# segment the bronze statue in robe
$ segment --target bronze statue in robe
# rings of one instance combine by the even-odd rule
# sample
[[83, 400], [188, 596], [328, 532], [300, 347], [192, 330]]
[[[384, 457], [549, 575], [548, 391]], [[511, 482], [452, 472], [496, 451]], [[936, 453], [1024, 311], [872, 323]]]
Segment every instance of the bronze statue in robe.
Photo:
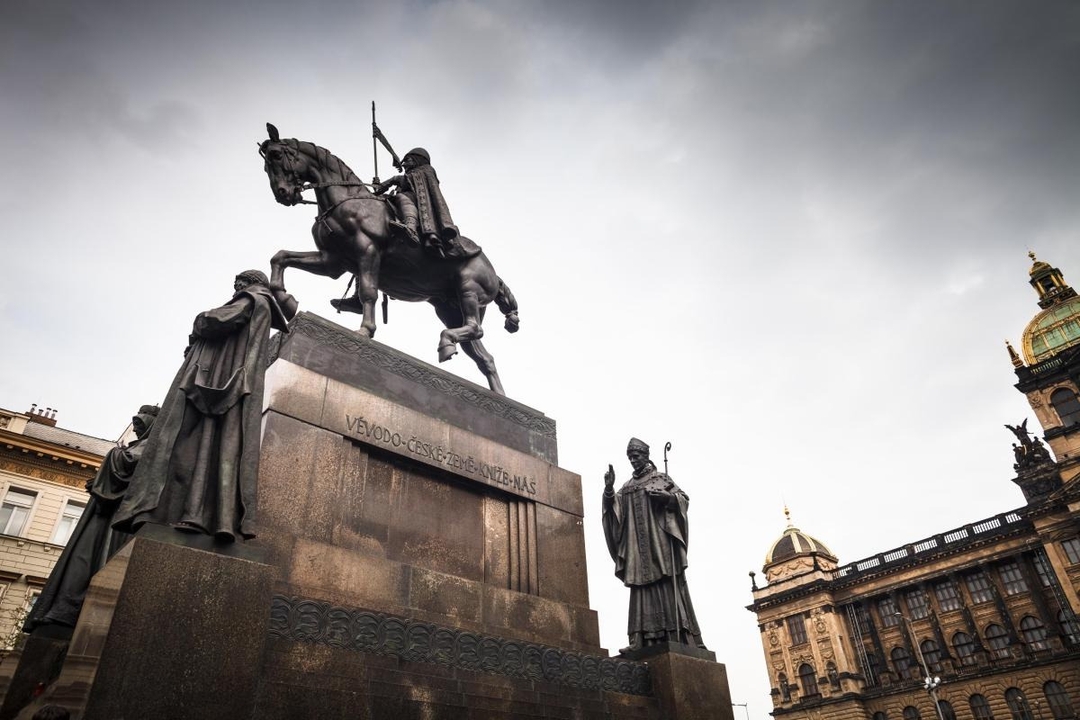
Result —
[[24, 624], [24, 633], [43, 625], [54, 624], [75, 627], [91, 580], [127, 539], [128, 534], [112, 530], [113, 516], [129, 486], [130, 480], [146, 446], [144, 442], [160, 410], [157, 406], [143, 405], [131, 420], [136, 439], [126, 446], [118, 446], [109, 451], [95, 477], [86, 484], [90, 498], [64, 549]]
[[271, 328], [286, 332], [298, 305], [283, 287], [272, 288], [263, 272], [251, 269], [236, 276], [233, 299], [221, 307], [200, 313], [195, 319], [185, 359], [170, 388], [127, 493], [117, 512], [115, 528], [134, 533], [145, 521], [169, 525], [181, 530], [206, 533], [224, 542], [255, 537], [252, 527], [260, 449], [263, 391]]
[[627, 447], [627, 455], [633, 468], [633, 476], [616, 493], [614, 489], [615, 473], [610, 464], [606, 474], [603, 498], [602, 521], [608, 548], [615, 563], [615, 574], [631, 590], [628, 620], [629, 647], [622, 649], [624, 653], [660, 643], [679, 643], [705, 649], [686, 583], [688, 531], [687, 514], [689, 499], [666, 474], [659, 472], [649, 458], [649, 446], [634, 437]]

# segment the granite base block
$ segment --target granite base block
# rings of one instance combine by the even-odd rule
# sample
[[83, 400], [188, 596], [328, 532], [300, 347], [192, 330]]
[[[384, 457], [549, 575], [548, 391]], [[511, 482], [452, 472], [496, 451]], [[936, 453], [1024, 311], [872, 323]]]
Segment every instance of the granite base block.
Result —
[[654, 696], [658, 700], [662, 716], [666, 720], [733, 720], [734, 716], [726, 670], [722, 664], [677, 652], [669, 651], [656, 654], [649, 658], [648, 662]]
[[273, 571], [267, 565], [137, 535], [94, 577], [60, 677], [37, 704], [54, 703], [68, 708], [80, 720], [123, 718], [198, 718], [202, 720], [234, 720], [251, 716], [260, 672], [268, 625]]

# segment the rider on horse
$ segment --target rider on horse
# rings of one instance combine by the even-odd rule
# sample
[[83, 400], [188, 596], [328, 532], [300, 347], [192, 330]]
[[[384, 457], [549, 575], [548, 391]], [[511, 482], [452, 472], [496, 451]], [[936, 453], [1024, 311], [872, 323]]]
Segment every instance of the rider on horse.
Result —
[[446, 202], [441, 192], [438, 177], [430, 162], [430, 156], [426, 150], [418, 147], [409, 151], [402, 160], [403, 173], [378, 184], [374, 187], [376, 194], [383, 194], [393, 187], [398, 189], [394, 200], [401, 220], [391, 224], [403, 230], [414, 243], [421, 243], [429, 251], [441, 257], [461, 257], [465, 255], [459, 242], [460, 233], [452, 219]]

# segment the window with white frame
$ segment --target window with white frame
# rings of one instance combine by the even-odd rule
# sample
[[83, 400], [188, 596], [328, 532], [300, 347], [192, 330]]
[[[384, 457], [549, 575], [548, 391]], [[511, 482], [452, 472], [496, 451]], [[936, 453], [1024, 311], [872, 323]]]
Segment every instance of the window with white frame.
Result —
[[86, 507], [85, 503], [77, 502], [73, 500], [68, 500], [53, 535], [52, 542], [59, 545], [65, 545], [69, 540], [74, 529], [81, 517]]
[[36, 498], [36, 493], [16, 487], [10, 487], [4, 497], [3, 501], [0, 505], [0, 534], [14, 536], [21, 536], [26, 527], [30, 511]]

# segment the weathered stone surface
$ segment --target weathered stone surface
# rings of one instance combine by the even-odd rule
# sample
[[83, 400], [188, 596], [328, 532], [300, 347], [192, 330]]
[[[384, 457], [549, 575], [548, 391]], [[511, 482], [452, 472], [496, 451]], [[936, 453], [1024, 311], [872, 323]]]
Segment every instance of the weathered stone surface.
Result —
[[410, 607], [429, 613], [437, 613], [445, 618], [469, 623], [475, 626], [483, 622], [483, 597], [482, 584], [478, 582], [471, 582], [455, 576], [414, 568], [410, 574], [408, 603]]
[[582, 494], [582, 481], [580, 475], [570, 472], [555, 465], [550, 465], [548, 484], [550, 494], [548, 504], [554, 507], [579, 516], [584, 515], [584, 508]]
[[536, 505], [536, 525], [543, 530], [536, 535], [539, 578], [539, 592], [541, 596], [587, 607], [589, 603], [584, 537], [581, 517], [543, 505]]
[[339, 435], [281, 414], [271, 413], [264, 417], [264, 435], [256, 515], [256, 528], [270, 528], [279, 535], [283, 532], [328, 543], [332, 541], [334, 528], [340, 514], [342, 489], [341, 456], [345, 447]]
[[321, 425], [323, 416], [329, 378], [295, 363], [282, 361], [272, 363], [267, 370], [265, 378], [264, 409], [273, 407], [277, 412], [314, 425]]
[[406, 608], [408, 603], [409, 568], [400, 564], [368, 556], [331, 545], [298, 538], [295, 542], [290, 565], [284, 578], [288, 584], [320, 597], [350, 598], [358, 604], [378, 608]]
[[390, 559], [482, 582], [484, 578], [484, 527], [483, 496], [454, 485], [439, 477], [426, 477], [413, 472], [398, 470], [400, 481], [397, 494], [392, 501], [392, 516], [387, 552]]
[[484, 505], [485, 541], [485, 583], [498, 587], [509, 588], [510, 561], [509, 557], [510, 547], [508, 504], [506, 498], [487, 494]]
[[511, 637], [527, 637], [541, 643], [559, 645], [571, 640], [570, 610], [566, 605], [525, 593], [484, 586], [484, 627], [490, 632]]
[[268, 565], [137, 536], [95, 576], [69, 649], [68, 660], [54, 688], [40, 700], [65, 706], [84, 719], [128, 717], [193, 717], [226, 720], [249, 716], [254, 700], [269, 616], [272, 570]]
[[663, 717], [667, 720], [734, 720], [726, 669], [723, 664], [671, 652], [656, 654], [648, 660], [654, 693], [659, 703]]
[[275, 337], [278, 358], [300, 365], [327, 377], [358, 388], [364, 388], [403, 406], [456, 425], [486, 438], [554, 463], [558, 461], [554, 421], [533, 409], [480, 387], [449, 373], [371, 340], [360, 338], [356, 333], [317, 316], [301, 312], [290, 326], [290, 334]]
[[[408, 460], [444, 470], [469, 480], [580, 515], [583, 511], [579, 476], [558, 468], [546, 460], [405, 406], [369, 390], [356, 387], [331, 379], [320, 382], [320, 376], [307, 369], [279, 359], [268, 376], [268, 410], [336, 433], [369, 447], [399, 455]], [[296, 382], [295, 386], [279, 387], [279, 383]]]

